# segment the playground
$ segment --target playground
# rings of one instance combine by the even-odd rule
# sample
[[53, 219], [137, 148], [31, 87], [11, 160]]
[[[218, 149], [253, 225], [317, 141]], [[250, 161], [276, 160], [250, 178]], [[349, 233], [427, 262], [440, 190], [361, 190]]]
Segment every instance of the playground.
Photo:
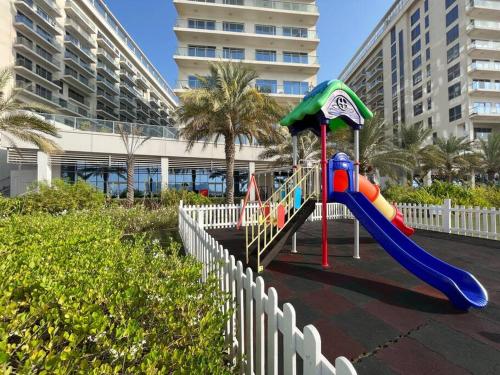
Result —
[[[290, 254], [291, 238], [285, 245], [283, 250], [266, 268], [261, 274], [269, 287], [276, 287], [281, 303], [291, 302], [297, 311], [297, 327], [313, 323], [321, 334], [323, 353], [331, 361], [341, 355], [351, 359], [359, 374], [498, 374], [500, 367], [500, 263], [498, 256], [498, 242], [418, 230], [411, 239], [438, 258], [473, 273], [489, 292], [490, 301], [485, 309], [471, 309], [467, 312], [456, 309], [445, 296], [404, 269], [378, 245], [364, 229], [360, 230], [360, 260], [353, 258], [353, 220], [328, 220], [329, 262], [332, 268], [324, 270], [321, 266], [321, 222], [306, 222], [297, 233], [297, 254]], [[245, 263], [245, 231], [233, 229], [209, 230], [210, 234], [241, 261]]]

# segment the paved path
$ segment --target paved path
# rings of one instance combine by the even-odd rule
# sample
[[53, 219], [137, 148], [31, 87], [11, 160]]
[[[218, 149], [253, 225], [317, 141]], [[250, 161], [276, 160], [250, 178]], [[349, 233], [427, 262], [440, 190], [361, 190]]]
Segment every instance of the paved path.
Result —
[[[406, 375], [419, 374], [500, 374], [500, 242], [419, 231], [412, 237], [420, 246], [444, 260], [471, 272], [480, 280], [489, 292], [490, 303], [485, 310], [472, 310], [466, 313], [454, 309], [442, 294], [410, 274], [388, 255], [365, 231], [361, 231], [361, 260], [352, 259], [353, 225], [350, 221], [329, 222], [330, 270], [322, 270], [320, 266], [321, 254], [321, 226], [319, 222], [305, 224], [298, 233], [298, 254], [281, 253], [262, 274], [268, 287], [272, 286], [277, 289], [280, 303], [291, 302], [297, 311], [297, 324], [300, 328], [312, 322], [321, 334], [324, 355], [333, 362], [336, 357], [343, 355], [352, 360], [359, 374], [402, 374]], [[244, 231], [228, 230], [210, 231], [227, 248], [241, 258], [244, 248]]]

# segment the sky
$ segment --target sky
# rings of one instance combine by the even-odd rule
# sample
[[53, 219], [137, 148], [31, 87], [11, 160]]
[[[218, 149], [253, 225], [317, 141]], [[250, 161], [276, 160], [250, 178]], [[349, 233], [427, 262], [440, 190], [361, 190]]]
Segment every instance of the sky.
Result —
[[[394, 0], [317, 0], [320, 13], [318, 28], [320, 40], [318, 54], [321, 67], [318, 76], [318, 82], [325, 80], [337, 78], [339, 74], [391, 5]], [[177, 68], [172, 56], [176, 48], [176, 39], [173, 31], [176, 15], [172, 0], [105, 0], [111, 10], [132, 37], [172, 87], [177, 79]]]

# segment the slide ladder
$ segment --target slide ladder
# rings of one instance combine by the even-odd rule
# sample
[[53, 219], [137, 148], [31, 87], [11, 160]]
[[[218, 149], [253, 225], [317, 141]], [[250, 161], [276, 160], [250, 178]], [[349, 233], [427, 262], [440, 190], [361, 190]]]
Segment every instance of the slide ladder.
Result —
[[270, 197], [262, 206], [264, 210], [257, 210], [246, 217], [246, 261], [259, 272], [270, 263], [283, 247], [290, 235], [296, 232], [315, 209], [316, 203], [320, 193], [320, 169], [317, 165], [311, 168], [305, 167], [299, 167]]

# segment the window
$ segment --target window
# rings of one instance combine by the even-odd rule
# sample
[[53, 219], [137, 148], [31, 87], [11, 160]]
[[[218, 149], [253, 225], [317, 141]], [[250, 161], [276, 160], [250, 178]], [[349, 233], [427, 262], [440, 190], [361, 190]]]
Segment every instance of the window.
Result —
[[201, 46], [191, 45], [189, 46], [188, 47], [188, 54], [189, 56], [202, 57], [216, 57], [216, 48], [213, 46]]
[[448, 82], [449, 82], [460, 76], [460, 63], [458, 63], [448, 69]]
[[424, 12], [428, 12], [429, 8], [429, 0], [424, 0]]
[[257, 34], [276, 35], [276, 27], [272, 25], [257, 25], [259, 24], [255, 25], [255, 33]]
[[24, 56], [18, 53], [16, 55], [16, 65], [18, 65], [22, 66], [31, 71], [32, 69], [32, 61], [27, 58]]
[[200, 88], [201, 88], [202, 85], [199, 78], [196, 76], [190, 75], [188, 78], [188, 84], [189, 88], [195, 89]]
[[459, 15], [458, 10], [458, 5], [457, 5], [446, 14], [446, 27], [450, 26], [451, 24], [457, 20]]
[[283, 27], [283, 36], [296, 37], [303, 38], [307, 38], [308, 34], [308, 32], [307, 28], [293, 27]]
[[414, 115], [415, 116], [417, 116], [423, 113], [423, 104], [421, 103], [419, 103], [415, 105], [413, 109]]
[[427, 48], [425, 53], [426, 59], [426, 61], [429, 61], [431, 56], [431, 53], [430, 48]]
[[390, 34], [390, 38], [391, 44], [394, 44], [396, 41], [396, 32], [395, 28], [392, 28]]
[[421, 85], [420, 87], [419, 87], [413, 91], [413, 100], [416, 101], [422, 98], [423, 94], [423, 90]]
[[426, 67], [426, 76], [428, 79], [431, 75], [431, 67], [432, 66], [428, 65]]
[[430, 44], [430, 33], [428, 30], [425, 34], [425, 41], [426, 45]]
[[459, 36], [459, 29], [458, 25], [456, 25], [448, 31], [446, 35], [447, 37], [447, 45], [448, 45], [455, 41]]
[[274, 94], [277, 93], [277, 81], [275, 80], [271, 80], [258, 79], [256, 82], [255, 86], [258, 91], [264, 93], [270, 93]]
[[420, 9], [417, 9], [411, 16], [411, 26], [413, 26], [420, 18]]
[[36, 94], [49, 100], [52, 100], [52, 92], [48, 89], [40, 85], [36, 84]]
[[428, 128], [431, 129], [432, 129], [432, 125], [433, 121], [432, 122], [432, 117], [429, 117], [427, 120]]
[[488, 140], [492, 133], [492, 129], [490, 128], [474, 128], [474, 137], [475, 139]]
[[285, 94], [294, 95], [304, 95], [308, 92], [309, 86], [308, 82], [292, 81], [284, 81], [284, 92]]
[[447, 9], [453, 4], [457, 1], [455, 0], [445, 0], [445, 9]]
[[244, 60], [245, 58], [245, 50], [241, 48], [232, 48], [224, 47], [223, 50], [223, 58], [227, 59], [238, 60]]
[[52, 62], [54, 56], [47, 51], [41, 47], [37, 45], [36, 47], [36, 51], [38, 55], [42, 56], [42, 57], [50, 62]]
[[429, 81], [427, 81], [426, 86], [426, 90], [427, 94], [430, 94], [431, 92], [432, 87], [432, 83], [429, 79]]
[[458, 58], [459, 54], [459, 43], [456, 44], [447, 51], [447, 62], [449, 63]]
[[426, 15], [424, 19], [424, 24], [426, 29], [429, 28], [430, 23], [429, 19], [429, 15]]
[[47, 70], [39, 65], [36, 65], [36, 74], [44, 78], [49, 81], [52, 81], [52, 73]]
[[258, 61], [262, 61], [275, 62], [276, 60], [276, 51], [266, 50], [256, 50], [256, 60]]
[[413, 75], [413, 85], [416, 85], [422, 81], [422, 71], [419, 71]]
[[188, 28], [200, 29], [215, 30], [215, 21], [211, 20], [193, 19], [188, 19]]
[[458, 120], [462, 118], [462, 112], [461, 105], [459, 105], [449, 109], [449, 120], [450, 122]]
[[433, 98], [429, 97], [427, 99], [427, 109], [430, 110], [432, 109], [432, 99]]
[[412, 62], [412, 69], [414, 70], [418, 69], [421, 65], [422, 62], [421, 57], [420, 55], [416, 57]]
[[420, 25], [417, 25], [411, 32], [411, 39], [412, 41], [416, 39], [419, 35], [420, 36], [421, 31], [420, 29]]
[[461, 86], [460, 82], [458, 82], [448, 87], [448, 92], [449, 100], [451, 100], [461, 95]]
[[74, 89], [69, 88], [68, 91], [68, 97], [73, 99], [83, 104], [85, 104], [85, 100], [84, 96], [73, 90]]
[[412, 47], [412, 56], [413, 56], [419, 52], [420, 52], [421, 48], [421, 41], [419, 40], [413, 44]]
[[283, 52], [283, 62], [288, 63], [294, 63], [307, 64], [308, 62], [308, 55], [307, 53], [289, 52]]
[[224, 31], [233, 32], [244, 32], [244, 25], [243, 23], [227, 22], [223, 22], [223, 29]]

